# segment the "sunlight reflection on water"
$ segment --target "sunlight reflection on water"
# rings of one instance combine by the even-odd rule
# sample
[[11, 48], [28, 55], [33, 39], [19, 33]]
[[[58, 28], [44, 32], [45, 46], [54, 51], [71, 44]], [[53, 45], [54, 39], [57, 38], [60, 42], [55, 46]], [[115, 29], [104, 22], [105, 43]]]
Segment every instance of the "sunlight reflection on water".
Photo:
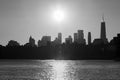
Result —
[[66, 63], [63, 61], [57, 61], [52, 64], [53, 65], [54, 77], [53, 76], [54, 80], [64, 80], [66, 78], [64, 76], [66, 68], [67, 63]]
[[33, 61], [0, 61], [0, 80], [91, 80], [89, 79], [94, 80], [120, 80], [120, 63], [118, 63], [110, 61], [78, 61], [66, 60], [68, 61], [62, 60], [40, 60], [36, 61], [37, 60]]

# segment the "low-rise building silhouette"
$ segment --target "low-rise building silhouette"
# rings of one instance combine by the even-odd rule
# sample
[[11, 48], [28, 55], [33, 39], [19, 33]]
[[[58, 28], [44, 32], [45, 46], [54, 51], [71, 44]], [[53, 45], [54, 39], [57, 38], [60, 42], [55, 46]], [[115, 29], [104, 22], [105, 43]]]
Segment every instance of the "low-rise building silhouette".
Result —
[[104, 41], [103, 40], [98, 38], [99, 39], [94, 39], [93, 44], [94, 45], [103, 45], [104, 43]]

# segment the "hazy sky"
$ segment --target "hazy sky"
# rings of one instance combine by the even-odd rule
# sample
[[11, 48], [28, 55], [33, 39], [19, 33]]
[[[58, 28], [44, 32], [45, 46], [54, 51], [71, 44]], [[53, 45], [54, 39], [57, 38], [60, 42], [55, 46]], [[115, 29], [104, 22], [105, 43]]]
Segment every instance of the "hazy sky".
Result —
[[[101, 17], [104, 12], [105, 17], [107, 32], [107, 36], [109, 40], [113, 38], [115, 36], [120, 32], [120, 0], [0, 0], [0, 44], [6, 45], [9, 40], [15, 40], [19, 42], [21, 43], [19, 44], [23, 44], [27, 42], [28, 42], [29, 37], [31, 34], [36, 41], [37, 41], [44, 35], [50, 35], [52, 36], [52, 40], [56, 37], [57, 37], [58, 32], [62, 32], [63, 38], [63, 39], [69, 35], [72, 35], [73, 38], [73, 33], [77, 32], [78, 29], [80, 29], [84, 30], [85, 36], [85, 38], [87, 38], [87, 34], [89, 30], [92, 34], [92, 39], [101, 37], [100, 36], [100, 23], [102, 20], [102, 18]], [[65, 18], [63, 21], [59, 22], [58, 22], [54, 20], [52, 15], [54, 10], [57, 7], [55, 6], [60, 6], [62, 10], [63, 10], [65, 14]]]

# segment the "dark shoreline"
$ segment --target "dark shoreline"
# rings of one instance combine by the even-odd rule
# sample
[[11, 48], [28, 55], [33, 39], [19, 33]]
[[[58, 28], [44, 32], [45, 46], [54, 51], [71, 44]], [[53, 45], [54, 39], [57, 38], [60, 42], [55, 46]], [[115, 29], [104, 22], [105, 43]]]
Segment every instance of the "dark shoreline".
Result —
[[45, 60], [49, 59], [58, 60], [114, 60], [119, 61], [120, 59], [119, 52], [119, 48], [117, 49], [118, 48], [114, 49], [111, 49], [111, 45], [107, 44], [108, 45], [95, 46], [97, 45], [78, 45], [72, 44], [70, 45], [64, 45], [52, 46], [48, 45], [50, 46], [34, 47], [29, 47], [19, 46], [15, 47], [17, 46], [9, 47], [0, 47], [0, 59], [24, 59], [41, 60]]

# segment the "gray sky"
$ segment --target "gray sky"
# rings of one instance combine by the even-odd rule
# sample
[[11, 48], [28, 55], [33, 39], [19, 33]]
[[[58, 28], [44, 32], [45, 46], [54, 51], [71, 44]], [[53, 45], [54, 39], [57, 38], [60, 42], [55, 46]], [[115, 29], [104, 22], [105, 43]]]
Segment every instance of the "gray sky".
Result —
[[[73, 33], [77, 32], [78, 29], [83, 29], [85, 34], [85, 38], [87, 38], [87, 34], [89, 30], [92, 34], [92, 39], [101, 37], [100, 36], [100, 23], [102, 20], [102, 18], [101, 17], [104, 12], [105, 17], [107, 32], [107, 36], [110, 41], [116, 34], [120, 32], [120, 0], [0, 0], [0, 44], [5, 45], [6, 45], [9, 40], [15, 40], [23, 44], [27, 42], [30, 35], [32, 35], [35, 40], [37, 41], [44, 35], [50, 35], [52, 36], [52, 40], [56, 37], [58, 32], [62, 32], [63, 38], [63, 39], [69, 35], [72, 35], [73, 37]], [[53, 9], [59, 5], [66, 15], [64, 20], [63, 21], [59, 23], [52, 18]]]

